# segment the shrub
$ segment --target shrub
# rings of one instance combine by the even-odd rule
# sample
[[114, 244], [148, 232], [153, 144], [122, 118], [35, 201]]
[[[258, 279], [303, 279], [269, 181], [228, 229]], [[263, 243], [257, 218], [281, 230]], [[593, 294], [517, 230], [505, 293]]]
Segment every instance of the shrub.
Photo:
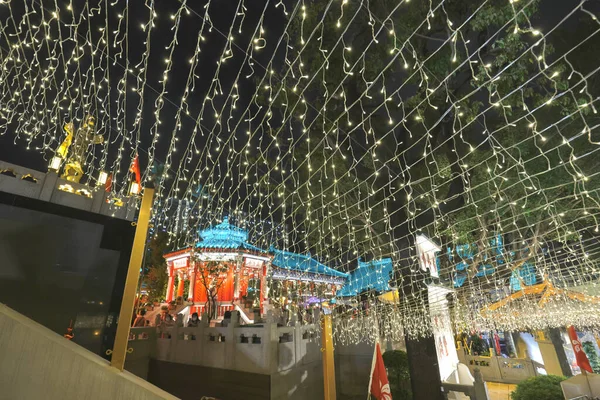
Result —
[[382, 355], [387, 372], [393, 400], [412, 400], [412, 394], [410, 388], [410, 376], [407, 353], [405, 351], [397, 350], [387, 351]]
[[552, 375], [547, 375], [545, 376], [539, 376], [530, 378], [518, 384], [516, 390], [511, 395], [512, 400], [538, 400], [542, 399], [547, 400], [563, 400], [564, 398], [560, 383], [562, 381], [566, 379], [565, 377]]

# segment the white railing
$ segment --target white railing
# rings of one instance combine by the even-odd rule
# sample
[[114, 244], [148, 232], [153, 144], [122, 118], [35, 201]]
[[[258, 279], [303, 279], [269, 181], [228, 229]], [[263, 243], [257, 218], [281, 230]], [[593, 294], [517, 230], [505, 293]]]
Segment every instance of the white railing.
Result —
[[246, 314], [244, 310], [237, 304], [235, 304], [235, 310], [239, 312], [241, 317], [245, 324], [250, 324], [254, 323], [254, 320], [249, 318]]
[[[199, 327], [139, 328], [132, 328], [129, 344], [136, 359], [146, 357], [164, 361], [257, 373], [268, 374], [289, 370], [297, 366], [321, 362], [320, 341], [316, 325], [302, 325], [279, 327], [273, 321], [249, 326], [241, 326], [236, 323], [237, 312], [233, 311], [234, 317], [227, 327], [209, 327], [205, 321], [200, 321]], [[155, 330], [151, 335], [148, 330]]]

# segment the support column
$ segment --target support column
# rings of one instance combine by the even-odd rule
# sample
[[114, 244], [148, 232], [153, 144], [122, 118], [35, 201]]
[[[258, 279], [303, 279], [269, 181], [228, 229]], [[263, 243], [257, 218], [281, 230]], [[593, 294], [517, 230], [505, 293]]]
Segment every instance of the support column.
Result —
[[262, 267], [260, 281], [260, 307], [261, 315], [265, 314], [264, 308], [264, 304], [267, 298], [266, 283], [267, 266], [265, 262]]
[[[444, 396], [442, 388], [439, 365], [434, 336], [423, 337], [416, 339], [406, 335], [405, 340], [409, 368], [411, 380], [411, 386], [414, 400], [442, 400]], [[405, 280], [405, 285], [401, 293], [412, 293], [418, 302], [430, 307], [428, 289], [425, 283], [429, 271], [409, 271], [405, 274], [412, 274], [414, 280]]]
[[[562, 338], [560, 338], [560, 331], [556, 332], [551, 332], [548, 337], [544, 331], [537, 331], [535, 335], [544, 364], [545, 369], [548, 374], [562, 376], [560, 375], [569, 376], [573, 376], [564, 353], [564, 348], [562, 345]], [[563, 362], [561, 363], [560, 353], [563, 353]]]
[[331, 310], [325, 308], [321, 320], [321, 330], [322, 348], [324, 383], [324, 400], [336, 400], [336, 395], [335, 369], [334, 358], [333, 340], [332, 333], [332, 327]]
[[180, 296], [183, 300], [184, 290], [184, 279], [183, 274], [178, 274], [178, 280], [177, 293], [176, 297], [179, 298]]
[[411, 379], [411, 385], [413, 393], [413, 399], [418, 400], [441, 400], [443, 395], [441, 389], [441, 382], [437, 356], [434, 337], [432, 336], [417, 339], [413, 339], [406, 335], [405, 341], [408, 359], [409, 368]]
[[169, 303], [173, 300], [174, 288], [174, 273], [173, 268], [171, 265], [169, 268], [169, 276], [167, 285], [167, 289], [166, 302]]
[[236, 259], [236, 263], [234, 275], [234, 293], [233, 297], [234, 301], [235, 301], [239, 300], [240, 296], [239, 289], [239, 282], [242, 266], [242, 262], [243, 258], [241, 256], [237, 256]]
[[231, 299], [232, 303], [235, 301], [235, 285], [234, 287], [236, 271], [235, 270], [235, 265], [228, 267], [227, 277], [227, 281], [229, 286], [227, 296]]
[[128, 268], [119, 317], [114, 345], [111, 358], [111, 365], [121, 371], [123, 371], [128, 345], [131, 321], [133, 316], [133, 311], [140, 272], [143, 260], [149, 222], [152, 208], [154, 189], [145, 187], [143, 195], [135, 233], [132, 251]]
[[189, 287], [188, 300], [192, 301], [193, 303], [195, 300], [195, 291], [196, 275], [196, 271], [195, 262], [192, 267], [192, 271], [190, 275], [190, 282]]

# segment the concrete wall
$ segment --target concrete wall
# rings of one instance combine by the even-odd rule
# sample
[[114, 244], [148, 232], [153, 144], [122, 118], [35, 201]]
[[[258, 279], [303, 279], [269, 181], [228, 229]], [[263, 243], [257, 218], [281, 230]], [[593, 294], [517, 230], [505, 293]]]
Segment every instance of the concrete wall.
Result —
[[322, 400], [324, 397], [324, 390], [322, 360], [316, 362], [304, 364], [288, 370], [278, 372], [271, 376], [271, 385], [270, 400], [304, 400], [308, 399], [313, 400]]
[[[278, 327], [276, 323], [270, 322], [252, 326], [240, 326], [233, 323], [226, 327], [209, 327], [205, 322], [196, 327], [174, 327], [156, 330], [156, 335], [143, 335], [149, 328], [132, 328], [132, 336], [129, 345], [139, 357], [145, 356], [162, 361], [270, 375], [313, 363], [321, 363], [320, 338], [316, 335], [314, 325], [298, 325], [291, 327]], [[154, 345], [148, 345], [148, 341], [155, 341]]]
[[192, 365], [154, 360], [150, 360], [148, 380], [153, 384], [177, 396], [183, 400], [200, 400], [204, 396], [216, 397], [220, 400], [268, 400], [270, 396], [270, 385], [271, 379], [269, 375]]
[[516, 358], [507, 358], [496, 356], [473, 356], [466, 354], [464, 347], [457, 351], [460, 362], [466, 365], [473, 376], [475, 373], [475, 369], [479, 369], [485, 381], [498, 382], [516, 384], [531, 377], [537, 376], [533, 360], [525, 358], [520, 359]]
[[[320, 350], [320, 339], [311, 325], [286, 327], [279, 327], [274, 323], [266, 323], [255, 326], [237, 326], [233, 323], [226, 327], [209, 327], [205, 322], [194, 328], [169, 328], [156, 330], [152, 328], [133, 328], [129, 347], [134, 350], [127, 358], [126, 369], [149, 380], [156, 385], [185, 399], [198, 395], [213, 396], [223, 400], [230, 399], [250, 398], [303, 400], [308, 399], [318, 400], [323, 398], [322, 354]], [[254, 394], [259, 397], [235, 397], [240, 393]], [[144, 362], [151, 366], [145, 370]], [[191, 388], [201, 388], [200, 393]]]
[[108, 362], [5, 306], [0, 303], [0, 397], [4, 399], [17, 400], [45, 399], [50, 400], [97, 400], [104, 399], [143, 400], [176, 399], [176, 398], [128, 372], [120, 372], [109, 366]]
[[126, 197], [121, 199], [124, 205], [120, 206], [107, 202], [110, 194], [105, 191], [103, 185], [94, 188], [85, 184], [70, 182], [60, 178], [56, 172], [50, 171], [45, 173], [5, 162], [0, 160], [0, 171], [11, 171], [6, 174], [0, 174], [0, 191], [41, 200], [74, 208], [132, 221], [136, 214], [137, 199], [133, 197]]
[[335, 347], [335, 362], [336, 384], [338, 399], [343, 400], [366, 399], [367, 395], [374, 350], [374, 344], [362, 343], [351, 345], [345, 345], [337, 344]]

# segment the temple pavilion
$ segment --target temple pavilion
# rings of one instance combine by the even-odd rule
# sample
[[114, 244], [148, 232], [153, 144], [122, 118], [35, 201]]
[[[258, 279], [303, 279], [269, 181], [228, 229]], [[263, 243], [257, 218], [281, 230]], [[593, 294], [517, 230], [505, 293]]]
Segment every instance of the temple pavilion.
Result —
[[195, 245], [163, 255], [167, 261], [168, 279], [166, 301], [185, 300], [192, 303], [189, 312], [203, 313], [207, 307], [208, 293], [216, 294], [217, 318], [222, 317], [227, 310], [238, 310], [245, 321], [252, 321], [255, 310], [259, 310], [263, 316], [269, 308], [286, 308], [290, 305], [308, 305], [335, 296], [336, 292], [347, 282], [350, 275], [326, 266], [310, 256], [271, 248], [264, 250], [248, 243], [248, 231], [233, 225], [226, 216], [221, 223], [198, 232], [200, 239]]

